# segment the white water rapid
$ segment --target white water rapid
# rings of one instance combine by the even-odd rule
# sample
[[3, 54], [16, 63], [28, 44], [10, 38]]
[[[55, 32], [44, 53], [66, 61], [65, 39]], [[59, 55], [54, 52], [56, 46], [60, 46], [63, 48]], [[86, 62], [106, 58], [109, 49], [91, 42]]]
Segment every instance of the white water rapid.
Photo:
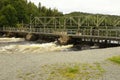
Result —
[[14, 54], [21, 53], [43, 53], [48, 52], [46, 53], [50, 52], [63, 51], [70, 50], [68, 49], [72, 47], [72, 45], [68, 45], [62, 46], [57, 45], [53, 42], [49, 43], [45, 43], [41, 44], [33, 42], [28, 42], [21, 38], [0, 38], [0, 53], [14, 53], [12, 54], [16, 53]]

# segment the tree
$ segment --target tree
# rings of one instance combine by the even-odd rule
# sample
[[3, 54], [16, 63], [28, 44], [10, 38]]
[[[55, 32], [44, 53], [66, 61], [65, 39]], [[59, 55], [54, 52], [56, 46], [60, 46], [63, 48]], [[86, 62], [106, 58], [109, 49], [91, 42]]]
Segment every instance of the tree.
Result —
[[27, 6], [27, 2], [24, 0], [15, 0], [11, 1], [12, 6], [13, 5], [17, 12], [18, 23], [22, 23], [22, 21], [26, 23], [28, 22], [28, 18], [27, 14], [28, 16], [27, 12], [28, 12]]
[[40, 1], [38, 5], [39, 13], [41, 12], [41, 5]]
[[59, 12], [55, 7], [53, 10], [53, 16], [63, 16], [63, 13]]
[[28, 15], [31, 15], [31, 13], [34, 17], [39, 15], [39, 11], [37, 7], [34, 3], [30, 2], [28, 4]]
[[27, 13], [28, 19], [29, 17], [29, 23], [31, 18], [32, 19], [37, 16], [39, 16], [39, 11], [37, 7], [34, 3], [30, 2], [29, 2], [27, 6], [28, 8]]
[[4, 19], [5, 20], [4, 24], [5, 23], [7, 24], [5, 25], [14, 26], [17, 24], [17, 15], [16, 17], [17, 13], [15, 9], [12, 5], [8, 4], [10, 5], [5, 6], [7, 7], [2, 8], [2, 15], [1, 19]]
[[47, 10], [45, 6], [42, 6], [41, 9], [41, 14], [40, 12], [41, 16], [46, 16]]
[[6, 5], [10, 4], [9, 0], [0, 0], [0, 11], [4, 6], [8, 6]]
[[37, 16], [39, 17], [40, 16], [58, 16], [62, 14], [56, 9], [55, 10], [50, 8], [46, 8], [45, 6], [41, 6], [41, 4], [39, 1], [38, 8], [34, 3], [30, 2], [27, 2], [27, 0], [0, 0], [0, 26], [6, 25], [7, 26], [15, 26], [17, 24], [21, 24], [23, 21], [26, 25], [27, 24], [31, 21], [29, 21], [31, 16], [33, 18]]
[[53, 16], [53, 12], [50, 7], [46, 12], [46, 16]]
[[0, 27], [4, 27], [2, 26], [8, 24], [8, 21], [7, 21], [5, 16], [4, 15], [0, 15]]

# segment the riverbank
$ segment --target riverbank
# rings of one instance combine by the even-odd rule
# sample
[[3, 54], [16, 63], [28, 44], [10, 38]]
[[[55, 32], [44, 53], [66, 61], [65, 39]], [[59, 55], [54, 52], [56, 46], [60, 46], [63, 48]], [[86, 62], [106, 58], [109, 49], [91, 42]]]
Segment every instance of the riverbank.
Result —
[[[120, 75], [120, 65], [115, 64], [111, 62], [108, 60], [107, 59], [113, 56], [120, 55], [120, 47], [116, 47], [116, 48], [96, 49], [92, 50], [76, 51], [60, 52], [52, 52], [30, 53], [25, 53], [23, 54], [19, 53], [15, 53], [15, 52], [11, 54], [3, 53], [5, 52], [0, 53], [0, 65], [1, 63], [0, 70], [0, 80], [20, 80], [22, 79], [18, 77], [19, 73], [21, 73], [22, 71], [23, 74], [27, 72], [33, 73], [35, 78], [30, 80], [36, 80], [40, 79], [41, 76], [48, 77], [45, 75], [40, 74], [42, 72], [38, 70], [41, 70], [41, 66], [49, 65], [54, 64], [58, 64], [60, 65], [66, 63], [64, 64], [77, 63], [85, 63], [90, 64], [95, 63], [99, 63], [103, 69], [105, 69], [106, 72], [105, 73], [102, 77], [103, 79], [101, 80], [119, 80], [120, 78], [119, 73]], [[39, 72], [39, 74], [37, 73]], [[22, 80], [24, 80], [23, 78]]]

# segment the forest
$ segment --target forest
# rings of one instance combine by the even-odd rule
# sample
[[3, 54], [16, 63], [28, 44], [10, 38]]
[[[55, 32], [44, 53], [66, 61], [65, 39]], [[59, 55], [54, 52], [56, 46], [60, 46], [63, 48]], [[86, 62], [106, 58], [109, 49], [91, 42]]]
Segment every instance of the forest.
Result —
[[[60, 18], [60, 16], [64, 17], [73, 16], [79, 16], [83, 17], [80, 19], [84, 19], [87, 16], [92, 16], [88, 19], [91, 19], [86, 21], [91, 25], [94, 25], [92, 20], [95, 20], [95, 17], [97, 20], [96, 16], [99, 16], [99, 18], [106, 17], [106, 18], [103, 22], [102, 21], [100, 25], [102, 26], [106, 24], [106, 26], [120, 26], [120, 16], [111, 15], [95, 14], [90, 13], [76, 12], [72, 12], [68, 14], [64, 14], [61, 12], [57, 10], [59, 9], [53, 8], [55, 9], [47, 8], [44, 6], [43, 7], [39, 1], [39, 4], [37, 5], [33, 4], [35, 3], [29, 2], [26, 0], [0, 0], [0, 27], [7, 26], [20, 26], [22, 24], [28, 24], [30, 23], [30, 19], [36, 17], [54, 17], [59, 16]], [[87, 24], [82, 24], [85, 25]]]
[[38, 5], [33, 4], [35, 3], [29, 2], [26, 0], [0, 0], [0, 24], [1, 28], [3, 26], [17, 26], [21, 24], [22, 23], [28, 24], [30, 21], [31, 16], [32, 18], [38, 16], [62, 16], [63, 14], [64, 13], [60, 12], [56, 9], [46, 8], [45, 6], [41, 6], [41, 5], [40, 1]]

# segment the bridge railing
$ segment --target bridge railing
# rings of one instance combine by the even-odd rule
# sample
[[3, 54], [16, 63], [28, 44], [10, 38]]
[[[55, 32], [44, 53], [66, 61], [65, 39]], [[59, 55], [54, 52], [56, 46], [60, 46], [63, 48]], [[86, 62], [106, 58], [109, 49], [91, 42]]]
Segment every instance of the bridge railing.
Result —
[[46, 28], [22, 28], [8, 27], [3, 27], [1, 30], [9, 32], [22, 32], [31, 33], [29, 32], [34, 33], [49, 34], [59, 35], [63, 35], [76, 36], [82, 36], [97, 37], [103, 37], [110, 38], [108, 37], [120, 38], [120, 30], [118, 29], [78, 29], [80, 30], [76, 29], [60, 29]]
[[80, 29], [78, 32], [79, 35], [84, 36], [91, 36], [104, 37], [120, 37], [120, 30], [118, 29]]

